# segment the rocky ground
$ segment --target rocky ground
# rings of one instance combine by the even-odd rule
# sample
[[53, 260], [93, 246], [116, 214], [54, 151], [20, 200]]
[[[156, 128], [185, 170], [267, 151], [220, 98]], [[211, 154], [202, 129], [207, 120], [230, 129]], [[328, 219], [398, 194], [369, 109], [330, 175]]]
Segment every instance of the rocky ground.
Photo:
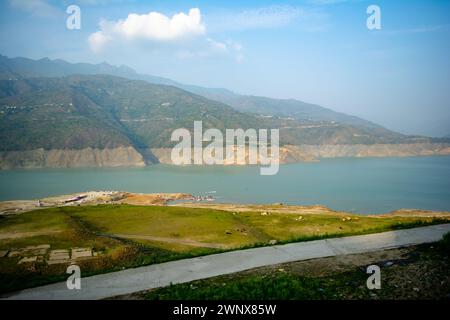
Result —
[[[22, 200], [4, 201], [0, 202], [0, 216], [4, 215], [17, 214], [42, 208], [105, 204], [120, 204], [141, 205], [145, 206], [150, 205], [168, 205], [192, 208], [204, 208], [228, 211], [236, 213], [258, 211], [269, 214], [272, 213], [288, 213], [328, 215], [339, 215], [345, 217], [355, 215], [351, 213], [336, 211], [325, 206], [321, 205], [304, 206], [298, 205], [285, 205], [281, 203], [267, 204], [237, 204], [223, 203], [201, 202], [191, 201], [192, 195], [184, 193], [152, 193], [148, 194], [117, 191], [90, 191], [88, 192], [50, 197], [32, 200]], [[387, 217], [391, 216], [406, 217], [414, 217], [445, 218], [450, 217], [450, 212], [443, 212], [415, 209], [400, 209], [386, 214], [368, 215], [372, 217]], [[174, 200], [186, 200], [177, 203], [171, 204]]]
[[25, 212], [42, 208], [46, 208], [68, 206], [95, 205], [100, 204], [121, 204], [144, 205], [164, 205], [169, 201], [192, 198], [192, 195], [181, 193], [157, 193], [145, 194], [115, 191], [90, 191], [88, 192], [50, 197], [32, 200], [22, 200], [6, 201], [0, 202], [0, 215], [19, 214]]

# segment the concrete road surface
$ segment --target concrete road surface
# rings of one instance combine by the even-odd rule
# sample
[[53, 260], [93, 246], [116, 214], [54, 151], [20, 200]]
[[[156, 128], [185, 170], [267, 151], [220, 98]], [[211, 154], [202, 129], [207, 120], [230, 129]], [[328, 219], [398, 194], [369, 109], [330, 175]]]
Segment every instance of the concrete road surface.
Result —
[[450, 232], [450, 224], [438, 225], [366, 235], [312, 241], [241, 250], [170, 262], [105, 274], [82, 278], [80, 290], [67, 290], [66, 282], [61, 282], [5, 295], [1, 298], [14, 299], [101, 299], [166, 286], [170, 284], [182, 283], [241, 271], [263, 266], [310, 259], [367, 252], [439, 241], [445, 233]]

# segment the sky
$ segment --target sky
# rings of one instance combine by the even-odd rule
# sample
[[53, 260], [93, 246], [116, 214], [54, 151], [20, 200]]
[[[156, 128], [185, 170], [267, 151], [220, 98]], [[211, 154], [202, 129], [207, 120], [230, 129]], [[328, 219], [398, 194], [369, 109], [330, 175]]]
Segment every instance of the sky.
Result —
[[[141, 73], [166, 77], [187, 84], [226, 88], [238, 93], [280, 98], [293, 98], [364, 118], [399, 132], [440, 137], [450, 133], [450, 0], [369, 0], [238, 1], [104, 0], [7, 0], [0, 3], [0, 54], [16, 57], [63, 59], [72, 62], [108, 63], [129, 66]], [[70, 15], [65, 11], [72, 3], [80, 7], [80, 29], [68, 29], [66, 23]], [[367, 13], [369, 5], [377, 5], [380, 10], [380, 28], [370, 30], [366, 25], [373, 12]]]

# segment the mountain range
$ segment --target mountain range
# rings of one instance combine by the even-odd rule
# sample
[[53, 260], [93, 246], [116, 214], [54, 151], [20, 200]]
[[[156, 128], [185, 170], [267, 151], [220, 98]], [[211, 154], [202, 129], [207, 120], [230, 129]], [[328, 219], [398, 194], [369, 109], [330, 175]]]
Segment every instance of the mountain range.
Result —
[[0, 79], [4, 80], [29, 78], [36, 77], [59, 77], [77, 74], [89, 75], [102, 74], [111, 75], [136, 80], [142, 80], [155, 84], [174, 86], [189, 92], [197, 94], [206, 98], [224, 103], [231, 106], [237, 110], [243, 112], [249, 112], [259, 114], [285, 117], [289, 117], [300, 120], [325, 121], [335, 121], [340, 123], [371, 128], [380, 127], [372, 122], [353, 116], [338, 112], [316, 105], [292, 99], [274, 99], [263, 97], [237, 94], [229, 90], [221, 88], [208, 88], [192, 85], [183, 84], [166, 78], [149, 75], [140, 74], [131, 68], [126, 66], [121, 66], [117, 67], [106, 63], [97, 64], [79, 63], [70, 63], [60, 59], [52, 60], [45, 58], [39, 60], [35, 60], [24, 58], [10, 58], [0, 55]]
[[[402, 150], [400, 155], [446, 153], [448, 139], [434, 139], [425, 137], [407, 136], [391, 131], [369, 121], [296, 100], [284, 100], [236, 94], [228, 90], [186, 85], [165, 78], [139, 74], [129, 67], [123, 66], [117, 67], [106, 64], [69, 63], [62, 60], [15, 58], [0, 57], [0, 167], [57, 166], [100, 165], [128, 165], [129, 161], [143, 163], [163, 162], [174, 143], [169, 140], [173, 129], [184, 127], [192, 130], [194, 120], [202, 120], [205, 128], [217, 128], [221, 130], [228, 128], [280, 128], [280, 142], [284, 148], [286, 162], [304, 160], [328, 155], [323, 153], [324, 148], [312, 150], [311, 146], [327, 146], [328, 153], [346, 156], [370, 155], [380, 153], [379, 145], [383, 145], [382, 154], [397, 155], [396, 149]], [[299, 146], [308, 146], [308, 154], [301, 150]], [[105, 154], [103, 150], [117, 150], [113, 152]], [[340, 146], [358, 146], [347, 149]], [[118, 149], [120, 156], [114, 154]], [[84, 150], [82, 156], [78, 150]]]

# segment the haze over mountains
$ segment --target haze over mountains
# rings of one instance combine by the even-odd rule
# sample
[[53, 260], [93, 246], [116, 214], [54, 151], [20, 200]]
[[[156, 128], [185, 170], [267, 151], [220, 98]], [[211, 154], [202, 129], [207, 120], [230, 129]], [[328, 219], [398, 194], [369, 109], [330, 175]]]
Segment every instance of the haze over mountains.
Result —
[[274, 99], [263, 97], [244, 95], [240, 95], [226, 89], [218, 88], [207, 88], [198, 86], [182, 84], [178, 82], [165, 78], [151, 75], [143, 75], [126, 66], [115, 67], [106, 63], [99, 64], [77, 63], [73, 64], [62, 60], [52, 60], [45, 58], [39, 60], [35, 60], [24, 58], [10, 58], [0, 55], [0, 79], [6, 80], [11, 79], [20, 79], [34, 77], [58, 77], [76, 74], [94, 75], [95, 74], [105, 74], [137, 80], [143, 80], [154, 84], [158, 84], [174, 86], [182, 89], [231, 106], [238, 111], [285, 117], [291, 117], [295, 119], [318, 121], [335, 121], [343, 124], [347, 124], [372, 128], [380, 126], [366, 120], [334, 111], [320, 106], [292, 99]]
[[14, 58], [0, 57], [0, 168], [20, 167], [126, 165], [143, 165], [147, 163], [167, 162], [168, 154], [174, 143], [170, 141], [171, 131], [183, 127], [192, 129], [194, 120], [203, 120], [204, 129], [217, 127], [220, 131], [229, 128], [279, 128], [283, 162], [292, 162], [330, 156], [367, 156], [433, 154], [445, 154], [450, 151], [447, 140], [407, 136], [391, 131], [371, 122], [300, 101], [238, 95], [225, 89], [212, 89], [180, 84], [168, 79], [147, 75], [141, 75], [126, 66], [116, 67], [106, 64], [72, 64], [61, 60]]

